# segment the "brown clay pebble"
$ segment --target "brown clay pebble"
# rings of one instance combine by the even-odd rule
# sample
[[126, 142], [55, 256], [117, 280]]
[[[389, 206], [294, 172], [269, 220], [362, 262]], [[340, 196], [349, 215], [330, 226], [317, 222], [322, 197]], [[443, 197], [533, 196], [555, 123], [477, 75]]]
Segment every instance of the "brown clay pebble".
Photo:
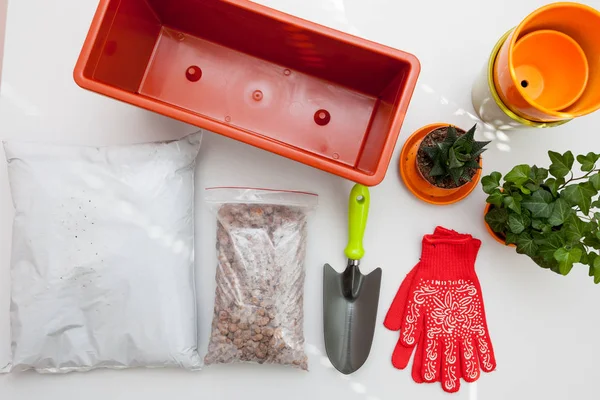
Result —
[[304, 264], [306, 238], [306, 213], [301, 207], [236, 203], [222, 205], [218, 211], [217, 236], [218, 265], [216, 279], [217, 284], [212, 332], [205, 360], [205, 364], [226, 363], [239, 361], [246, 362], [280, 364], [307, 369], [307, 358], [304, 351], [303, 310]]
[[270, 328], [267, 327], [262, 329], [262, 334], [265, 336], [269, 337], [273, 336], [274, 331], [272, 330], [274, 329]]
[[256, 356], [261, 359], [264, 359], [266, 357], [266, 353], [260, 350], [256, 350]]
[[257, 342], [262, 340], [263, 339], [263, 335], [261, 334], [256, 334], [252, 339]]

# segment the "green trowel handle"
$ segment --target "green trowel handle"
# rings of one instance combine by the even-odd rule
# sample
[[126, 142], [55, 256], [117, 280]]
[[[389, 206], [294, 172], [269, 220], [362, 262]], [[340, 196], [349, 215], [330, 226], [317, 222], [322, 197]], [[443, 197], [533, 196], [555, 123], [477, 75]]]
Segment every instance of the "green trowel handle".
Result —
[[345, 254], [348, 259], [359, 260], [364, 256], [363, 238], [367, 222], [370, 202], [370, 194], [368, 188], [360, 184], [356, 184], [351, 191], [349, 201], [349, 235], [348, 244], [345, 250]]

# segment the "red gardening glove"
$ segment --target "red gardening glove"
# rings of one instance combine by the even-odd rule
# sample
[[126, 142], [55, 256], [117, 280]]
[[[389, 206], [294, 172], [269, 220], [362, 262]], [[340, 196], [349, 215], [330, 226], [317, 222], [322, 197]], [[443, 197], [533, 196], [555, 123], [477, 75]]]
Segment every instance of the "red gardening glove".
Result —
[[412, 283], [408, 291], [401, 327], [400, 344], [407, 348], [414, 347], [421, 339], [423, 343], [422, 354], [421, 376], [426, 383], [441, 380], [443, 389], [448, 392], [455, 392], [459, 389], [461, 375], [468, 383], [477, 380], [481, 370], [489, 372], [495, 369], [496, 364], [492, 346], [488, 332], [480, 285], [474, 269], [475, 261], [481, 242], [466, 235], [442, 237], [434, 235], [426, 235], [423, 240], [421, 260], [412, 277]]
[[[407, 275], [401, 285], [392, 303], [384, 321], [384, 325], [391, 330], [399, 331], [403, 321], [406, 304], [413, 279], [419, 265], [418, 263]], [[415, 346], [404, 346], [401, 340], [399, 340], [394, 350], [392, 357], [392, 364], [399, 369], [405, 369]], [[414, 381], [418, 383], [423, 383], [423, 379], [421, 375], [423, 354], [422, 347], [424, 341], [420, 339], [413, 363], [412, 376]], [[440, 227], [436, 227], [433, 235], [438, 237], [461, 236], [472, 237], [469, 235], [461, 235], [455, 231]]]
[[[439, 381], [444, 377], [444, 391], [458, 391], [462, 375], [467, 382], [475, 381], [479, 376], [479, 357], [483, 371], [492, 371], [495, 367], [495, 361], [485, 322], [485, 316], [479, 283], [474, 270], [474, 264], [480, 242], [469, 235], [461, 235], [453, 231], [437, 227], [434, 235], [426, 236], [423, 242], [423, 250], [424, 272], [420, 271], [420, 263], [406, 276], [389, 310], [384, 323], [388, 329], [397, 330], [404, 324], [407, 333], [402, 335], [396, 346], [392, 359], [394, 366], [401, 369], [405, 368], [416, 343], [418, 344], [413, 363], [412, 376], [417, 383]], [[436, 322], [450, 320], [450, 325], [458, 323], [459, 327], [452, 329], [453, 333], [437, 332]], [[432, 286], [435, 293], [430, 293], [425, 296], [428, 300], [415, 302], [415, 296], [426, 287], [424, 280]], [[453, 311], [452, 306], [446, 307], [444, 301], [458, 294], [458, 298], [453, 302], [459, 306]], [[423, 312], [439, 310], [440, 303], [449, 314], [424, 315]], [[454, 278], [467, 278], [463, 284], [442, 281]], [[441, 350], [449, 350], [443, 364], [439, 362]], [[453, 354], [458, 354], [462, 357], [459, 366]], [[466, 328], [476, 331], [474, 335], [464, 332]], [[466, 283], [469, 288], [468, 292], [461, 291]], [[411, 308], [408, 315], [405, 314], [407, 305]], [[477, 321], [481, 321], [481, 331], [477, 327]], [[415, 275], [420, 280], [414, 286]], [[441, 258], [444, 262], [441, 267], [438, 262]], [[469, 303], [465, 306], [460, 306], [461, 302]], [[450, 241], [443, 238], [454, 237]], [[476, 292], [469, 290], [471, 285]], [[437, 254], [432, 250], [440, 250]], [[426, 330], [432, 326], [431, 332]], [[414, 318], [414, 312], [419, 314]], [[426, 333], [421, 335], [424, 328]]]

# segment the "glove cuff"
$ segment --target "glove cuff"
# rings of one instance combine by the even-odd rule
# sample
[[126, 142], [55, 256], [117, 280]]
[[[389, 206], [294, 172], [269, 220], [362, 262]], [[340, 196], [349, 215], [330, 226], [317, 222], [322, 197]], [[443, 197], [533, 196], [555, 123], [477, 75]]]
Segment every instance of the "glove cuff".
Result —
[[457, 235], [449, 236], [424, 235], [422, 243], [422, 251], [420, 268], [430, 277], [434, 279], [458, 279], [471, 277], [474, 272], [474, 266], [478, 251], [481, 245], [481, 241], [473, 238], [469, 235], [456, 234]]

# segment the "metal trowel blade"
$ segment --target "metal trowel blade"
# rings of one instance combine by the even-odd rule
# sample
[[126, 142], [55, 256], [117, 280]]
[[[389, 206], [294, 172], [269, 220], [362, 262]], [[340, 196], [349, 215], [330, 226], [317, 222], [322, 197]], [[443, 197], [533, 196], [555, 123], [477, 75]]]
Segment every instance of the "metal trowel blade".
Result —
[[351, 374], [360, 368], [365, 362], [369, 355], [374, 335], [378, 306], [382, 273], [381, 267], [376, 269], [367, 275], [361, 275], [357, 265], [349, 264], [345, 271], [340, 274], [328, 264], [324, 265], [323, 287], [324, 293], [324, 333], [326, 350], [328, 357], [335, 368], [343, 374]]

